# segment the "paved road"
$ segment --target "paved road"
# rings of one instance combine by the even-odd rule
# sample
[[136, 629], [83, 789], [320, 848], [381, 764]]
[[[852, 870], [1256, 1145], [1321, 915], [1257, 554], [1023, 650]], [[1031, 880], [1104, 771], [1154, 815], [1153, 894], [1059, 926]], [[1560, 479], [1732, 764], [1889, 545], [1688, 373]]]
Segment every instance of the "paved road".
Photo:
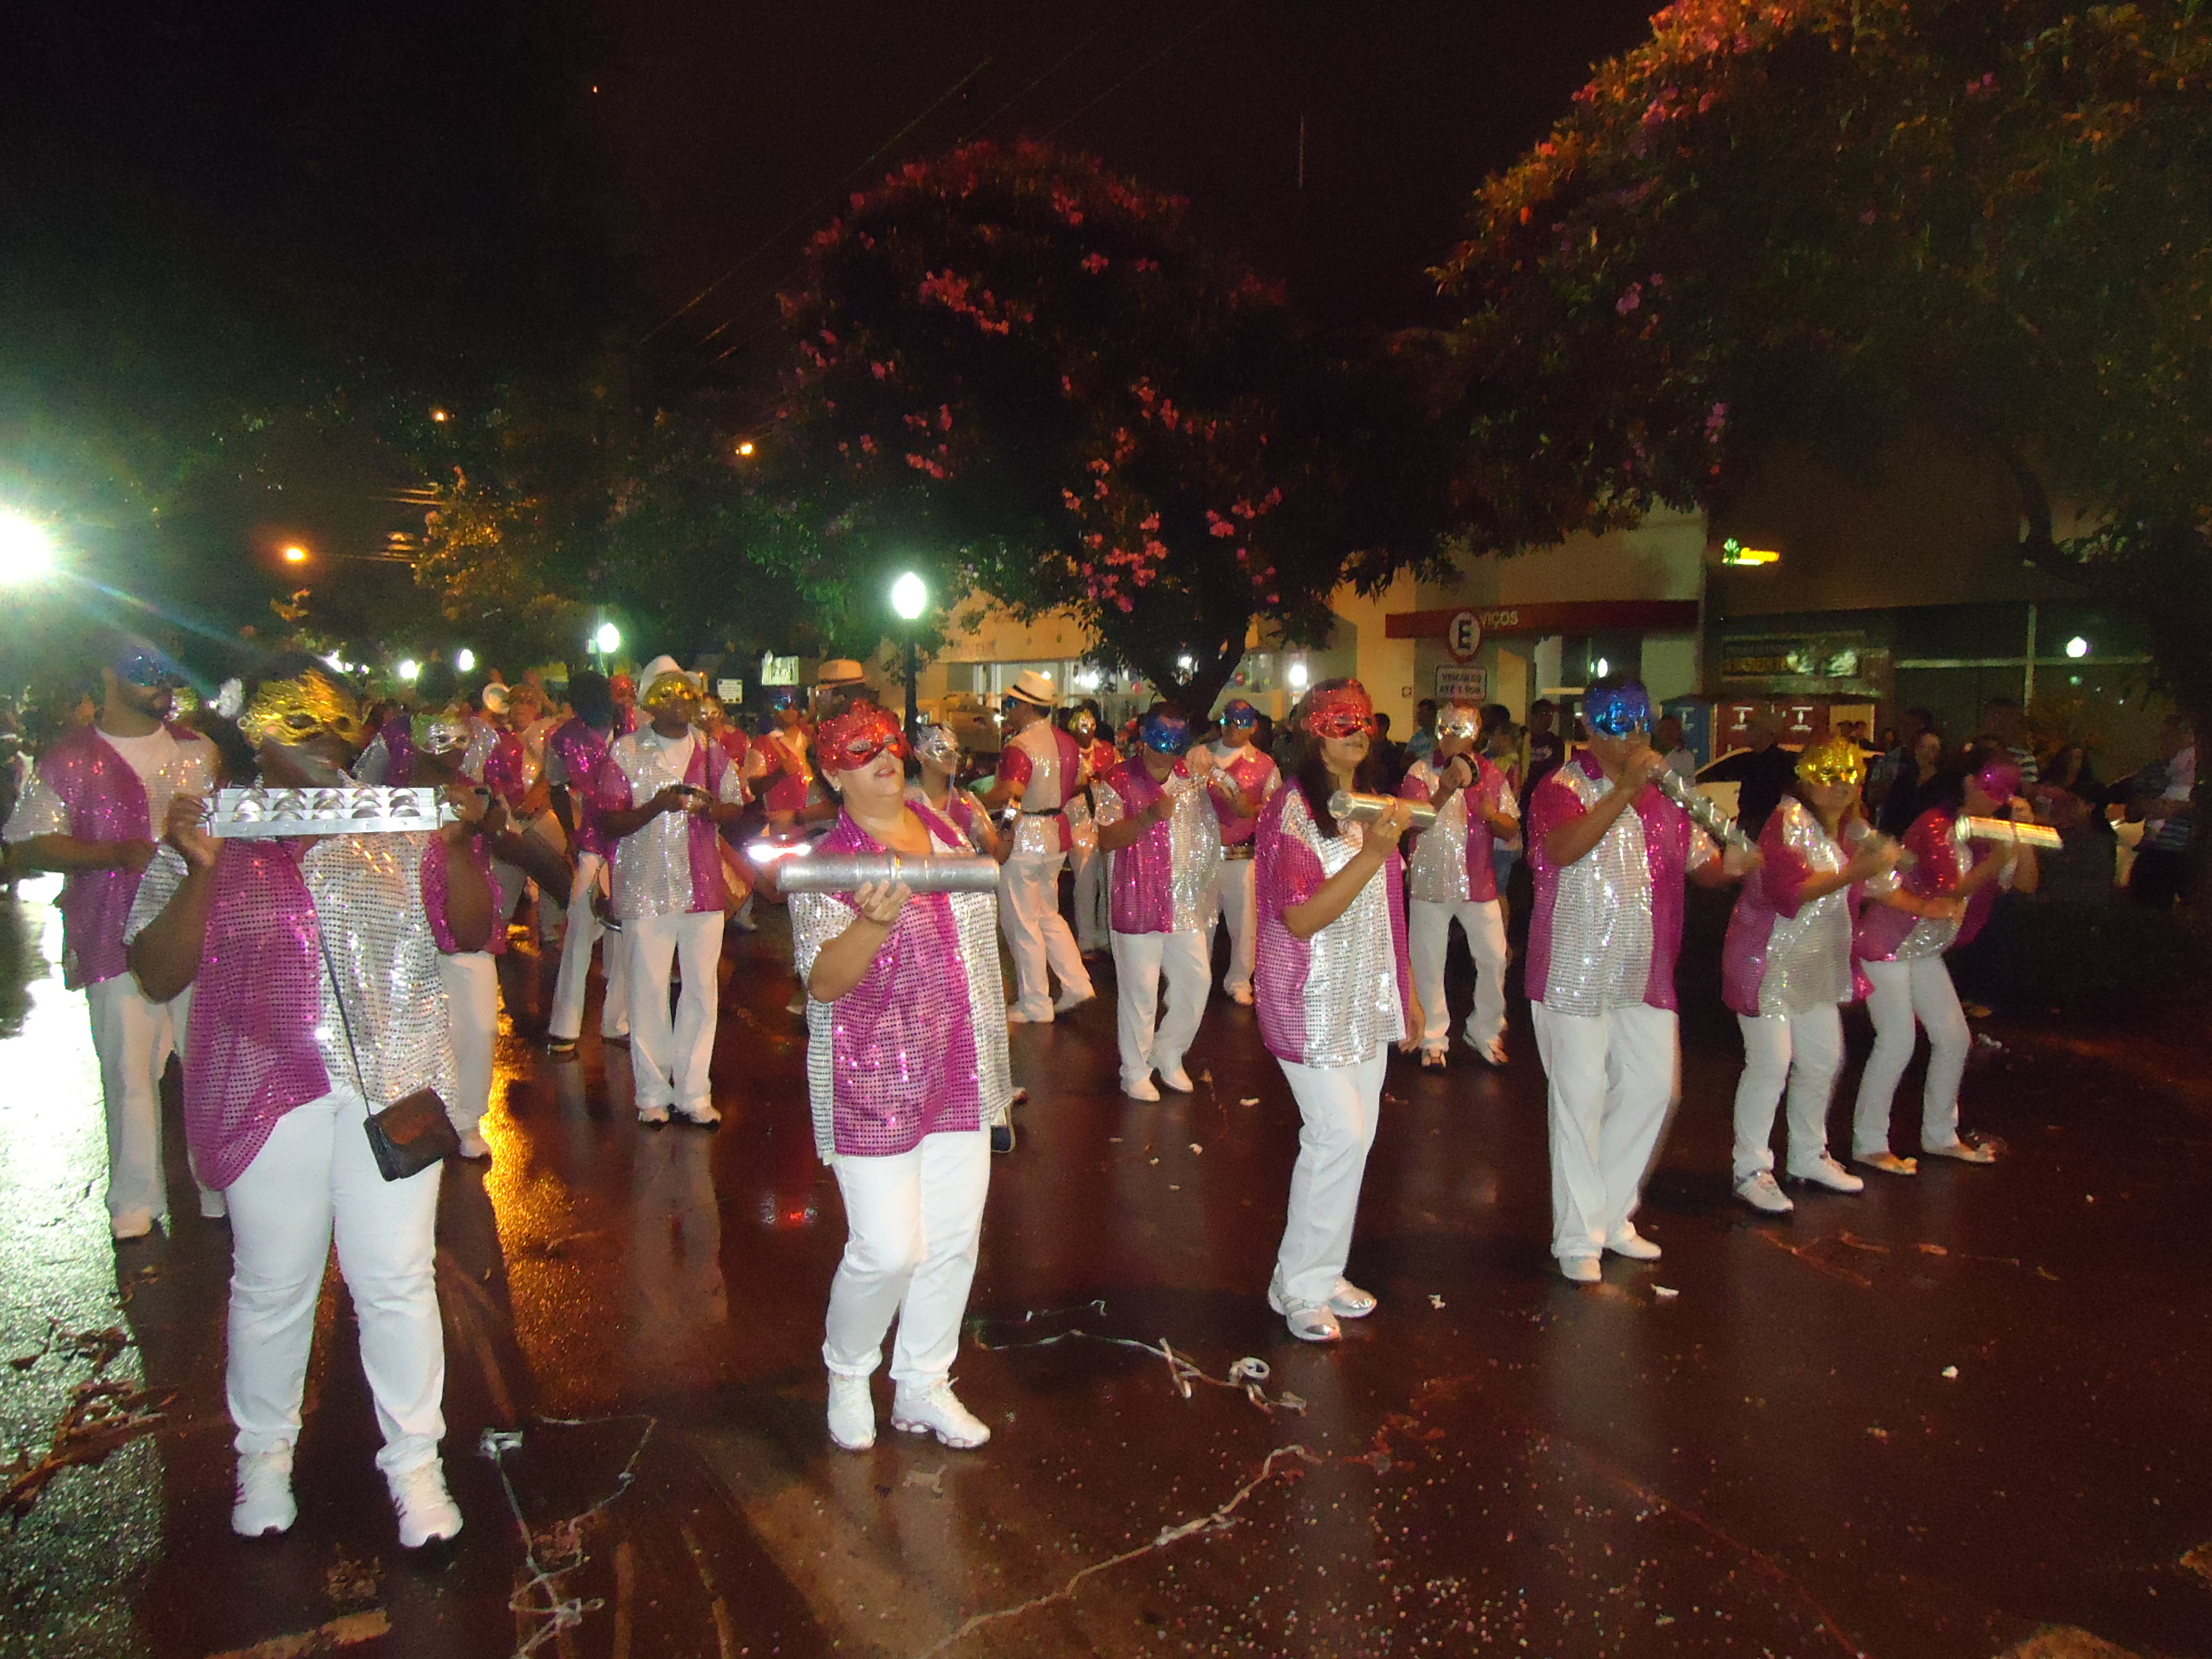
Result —
[[[998, 1161], [959, 1386], [996, 1437], [971, 1455], [887, 1433], [870, 1455], [837, 1453], [822, 1431], [821, 1311], [843, 1231], [835, 1187], [812, 1158], [781, 926], [731, 945], [717, 1063], [723, 1130], [639, 1129], [623, 1055], [552, 1063], [530, 1043], [547, 994], [534, 957], [512, 957], [493, 1163], [447, 1170], [439, 1265], [449, 1346], [447, 1466], [469, 1528], [450, 1553], [415, 1559], [396, 1549], [343, 1291], [327, 1290], [298, 1471], [301, 1521], [288, 1539], [245, 1545], [227, 1532], [230, 1459], [221, 1389], [227, 1233], [183, 1208], [168, 1237], [111, 1248], [98, 1195], [103, 1156], [81, 1000], [58, 986], [58, 921], [34, 888], [0, 927], [0, 1423], [35, 1466], [68, 1413], [103, 1462], [59, 1469], [7, 1535], [0, 1652], [65, 1654], [1146, 1654], [2212, 1655], [2212, 1291], [2201, 1272], [2212, 1103], [2197, 1044], [2068, 1030], [2002, 1029], [2011, 1054], [1971, 1073], [1967, 1120], [2009, 1143], [1996, 1169], [1948, 1167], [1759, 1220], [1729, 1200], [1724, 1170], [1734, 1034], [1711, 997], [1710, 916], [1690, 957], [1685, 1097], [1643, 1219], [1668, 1255], [1578, 1291], [1550, 1271], [1541, 1085], [1524, 1028], [1511, 1070], [1393, 1071], [1352, 1266], [1383, 1305], [1333, 1351], [1294, 1344], [1261, 1303], [1296, 1140], [1294, 1108], [1245, 1011], [1217, 1000], [1194, 1055], [1197, 1097], [1141, 1106], [1115, 1094], [1110, 1006], [1015, 1034], [1023, 1146]], [[1257, 1399], [1227, 1380], [1247, 1355], [1273, 1368]]]

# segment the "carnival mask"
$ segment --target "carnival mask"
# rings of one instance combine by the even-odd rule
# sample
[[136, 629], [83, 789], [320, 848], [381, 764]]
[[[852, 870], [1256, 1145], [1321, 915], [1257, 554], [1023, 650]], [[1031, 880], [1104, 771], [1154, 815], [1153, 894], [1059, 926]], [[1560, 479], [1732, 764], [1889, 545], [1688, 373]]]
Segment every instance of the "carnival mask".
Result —
[[1159, 754], [1178, 757], [1187, 752], [1191, 745], [1191, 726], [1187, 719], [1161, 711], [1154, 711], [1145, 716], [1139, 729], [1140, 742]]
[[868, 765], [887, 750], [902, 758], [909, 752], [897, 720], [890, 713], [873, 704], [861, 704], [822, 724], [816, 735], [816, 757], [823, 771], [832, 773], [852, 771]]
[[325, 674], [311, 670], [294, 678], [264, 682], [237, 721], [243, 734], [257, 749], [268, 741], [289, 745], [302, 744], [325, 734], [335, 736], [351, 747], [359, 747], [365, 733], [360, 707], [350, 693]]
[[1374, 726], [1374, 708], [1363, 685], [1354, 679], [1341, 686], [1314, 692], [1310, 699], [1305, 723], [1310, 732], [1317, 738], [1342, 739], [1361, 733], [1371, 733]]
[[1863, 783], [1866, 769], [1864, 757], [1856, 744], [1840, 735], [1832, 734], [1807, 745], [1798, 757], [1796, 770], [1797, 778], [1805, 783], [1819, 787], [1844, 786], [1856, 789]]
[[1613, 686], [1595, 688], [1586, 694], [1583, 716], [1592, 732], [1617, 738], [1648, 731], [1653, 715], [1648, 692], [1640, 682], [1630, 680]]

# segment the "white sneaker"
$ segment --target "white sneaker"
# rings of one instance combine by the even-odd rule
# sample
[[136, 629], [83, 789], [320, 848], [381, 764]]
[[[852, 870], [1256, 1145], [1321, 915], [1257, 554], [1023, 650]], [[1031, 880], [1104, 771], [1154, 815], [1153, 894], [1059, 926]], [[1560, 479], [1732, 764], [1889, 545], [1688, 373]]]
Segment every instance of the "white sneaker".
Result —
[[149, 1209], [138, 1209], [111, 1216], [112, 1236], [117, 1242], [143, 1238], [152, 1232], [155, 1223], [155, 1212]]
[[418, 1549], [430, 1543], [453, 1539], [462, 1529], [463, 1517], [447, 1489], [440, 1461], [436, 1457], [403, 1473], [386, 1476], [398, 1519], [398, 1540], [404, 1548]]
[[842, 1449], [854, 1451], [866, 1450], [873, 1445], [876, 1434], [876, 1417], [869, 1378], [832, 1372], [829, 1379], [828, 1425], [831, 1439]]
[[665, 1104], [640, 1106], [637, 1110], [637, 1119], [640, 1124], [656, 1127], [666, 1125], [671, 1120], [670, 1108]]
[[1340, 1278], [1328, 1299], [1328, 1308], [1340, 1318], [1363, 1318], [1372, 1313], [1378, 1304], [1378, 1299], [1371, 1293], [1352, 1284], [1347, 1279]]
[[709, 1103], [702, 1102], [694, 1106], [679, 1109], [678, 1115], [693, 1126], [705, 1127], [715, 1127], [721, 1122], [721, 1114]]
[[1050, 1024], [1054, 1022], [1054, 1012], [1048, 1006], [1042, 1013], [1033, 1013], [1024, 1010], [1018, 1005], [1009, 1006], [1007, 1016], [1008, 1022], [1012, 1024]]
[[267, 1452], [241, 1455], [238, 1462], [235, 1495], [231, 1520], [233, 1531], [242, 1537], [253, 1537], [288, 1532], [296, 1519], [296, 1504], [292, 1487], [293, 1448], [288, 1442]]
[[1226, 993], [1232, 1001], [1241, 1006], [1249, 1006], [1254, 1005], [1255, 998], [1252, 988], [1248, 984], [1227, 988]]
[[1161, 1067], [1159, 1073], [1160, 1082], [1170, 1090], [1183, 1093], [1194, 1093], [1195, 1085], [1182, 1065], [1178, 1062], [1171, 1066]]
[[1786, 1213], [1794, 1210], [1794, 1203], [1781, 1189], [1771, 1171], [1760, 1170], [1740, 1182], [1735, 1188], [1736, 1195], [1753, 1207], [1771, 1213]]
[[1850, 1174], [1832, 1157], [1823, 1153], [1818, 1164], [1803, 1168], [1791, 1167], [1788, 1172], [1790, 1178], [1802, 1181], [1842, 1193], [1850, 1194], [1863, 1191], [1865, 1184], [1863, 1179]]
[[895, 1430], [916, 1434], [933, 1433], [945, 1446], [960, 1450], [979, 1447], [989, 1440], [991, 1430], [959, 1402], [948, 1379], [941, 1379], [918, 1394], [902, 1385], [896, 1390], [892, 1419]]
[[459, 1155], [467, 1159], [489, 1159], [492, 1151], [478, 1128], [472, 1127], [459, 1135]]
[[1632, 1260], [1653, 1261], [1659, 1260], [1663, 1252], [1658, 1244], [1641, 1236], [1632, 1223], [1625, 1223], [1607, 1238], [1605, 1248], [1614, 1254]]
[[1266, 1300], [1271, 1310], [1285, 1317], [1290, 1333], [1301, 1340], [1316, 1343], [1331, 1343], [1342, 1340], [1338, 1316], [1330, 1302], [1312, 1302], [1291, 1298], [1284, 1292], [1279, 1277], [1271, 1278]]
[[1095, 988], [1087, 987], [1079, 992], [1066, 989], [1053, 1005], [1055, 1012], [1066, 1012], [1096, 998]]
[[1577, 1255], [1560, 1258], [1559, 1263], [1560, 1272], [1568, 1280], [1580, 1284], [1599, 1283], [1602, 1277], [1600, 1259], [1594, 1255]]
[[1128, 1097], [1144, 1102], [1158, 1102], [1162, 1098], [1149, 1075], [1133, 1080], [1125, 1077], [1121, 1085], [1121, 1092]]

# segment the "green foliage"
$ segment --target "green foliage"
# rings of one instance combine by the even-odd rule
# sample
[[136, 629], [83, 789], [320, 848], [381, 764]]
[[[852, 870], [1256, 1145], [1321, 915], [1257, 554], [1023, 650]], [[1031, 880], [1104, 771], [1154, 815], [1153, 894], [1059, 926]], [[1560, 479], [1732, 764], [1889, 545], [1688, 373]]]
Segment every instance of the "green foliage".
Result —
[[[2160, 674], [2190, 707], [2212, 711], [2212, 571], [2204, 541], [2212, 416], [2212, 35], [2192, 0], [2092, 6], [2064, 0], [1683, 0], [1656, 16], [1652, 43], [1602, 67], [1549, 138], [1479, 192], [1473, 235], [1437, 275], [1473, 306], [1460, 346], [1469, 374], [1474, 483], [1497, 512], [1502, 545], [1629, 520], [1658, 501], [1713, 506], [1778, 443], [1810, 441], [1829, 454], [1872, 456], [1910, 420], [1934, 422], [2000, 457], [2021, 481], [2030, 556], [2074, 558], [2108, 595], [2142, 606], [2158, 628]], [[2051, 543], [2050, 494], [2084, 505], [2093, 528], [2062, 551]]]
[[1427, 447], [1412, 375], [1377, 355], [1354, 368], [1328, 360], [1300, 331], [1281, 293], [1199, 241], [1180, 202], [1112, 174], [1099, 162], [1026, 144], [1007, 151], [982, 143], [902, 168], [813, 240], [801, 289], [783, 301], [796, 355], [779, 414], [780, 445], [819, 500], [814, 554], [884, 579], [903, 563], [924, 569], [939, 594], [986, 592], [1022, 616], [1069, 610], [1098, 637], [1104, 654], [1203, 705], [1232, 672], [1255, 617], [1297, 636], [1327, 628], [1327, 598], [1347, 572], [1373, 585], [1431, 545], [1434, 514], [1409, 470]]

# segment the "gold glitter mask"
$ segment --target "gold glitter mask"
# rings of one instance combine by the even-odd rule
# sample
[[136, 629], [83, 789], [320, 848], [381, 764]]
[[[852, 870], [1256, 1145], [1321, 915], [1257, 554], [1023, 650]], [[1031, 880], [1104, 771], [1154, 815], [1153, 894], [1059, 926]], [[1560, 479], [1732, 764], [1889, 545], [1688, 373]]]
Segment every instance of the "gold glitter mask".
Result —
[[239, 719], [240, 729], [256, 749], [268, 740], [287, 744], [301, 744], [327, 732], [357, 748], [364, 736], [361, 709], [353, 697], [325, 675], [311, 672], [291, 679], [264, 683]]
[[1866, 764], [1860, 749], [1848, 739], [1833, 734], [1808, 744], [1800, 755], [1796, 769], [1797, 778], [1808, 784], [1823, 787], [1841, 785], [1856, 788], [1863, 782]]
[[655, 677], [639, 698], [641, 707], [654, 711], [674, 708], [680, 704], [696, 705], [698, 699], [697, 690], [688, 676], [679, 672], [667, 672]]

